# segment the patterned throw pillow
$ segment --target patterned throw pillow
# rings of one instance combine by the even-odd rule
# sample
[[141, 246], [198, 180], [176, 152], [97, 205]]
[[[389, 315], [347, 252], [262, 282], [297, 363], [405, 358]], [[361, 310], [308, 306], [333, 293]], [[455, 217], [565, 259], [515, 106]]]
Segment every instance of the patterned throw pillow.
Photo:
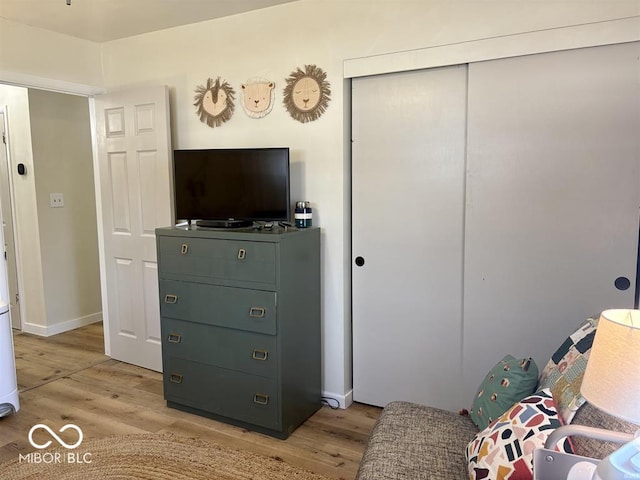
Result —
[[[526, 398], [516, 404], [482, 432], [478, 433], [467, 447], [466, 455], [470, 480], [533, 480], [533, 453], [536, 448], [541, 448], [552, 431], [562, 425], [550, 389], [545, 389]], [[573, 453], [568, 439], [563, 439], [554, 449], [568, 453]]]
[[559, 413], [565, 424], [570, 424], [577, 410], [584, 404], [584, 399], [580, 393], [580, 389], [600, 315], [588, 319], [571, 335], [564, 342], [553, 355], [545, 367], [540, 377], [539, 389], [549, 388], [556, 400]]
[[517, 402], [535, 391], [538, 380], [538, 369], [535, 363], [531, 358], [517, 359], [510, 355], [506, 355], [499, 363], [495, 365], [482, 382], [472, 403], [472, 407], [469, 413], [472, 420], [478, 428], [482, 430]]

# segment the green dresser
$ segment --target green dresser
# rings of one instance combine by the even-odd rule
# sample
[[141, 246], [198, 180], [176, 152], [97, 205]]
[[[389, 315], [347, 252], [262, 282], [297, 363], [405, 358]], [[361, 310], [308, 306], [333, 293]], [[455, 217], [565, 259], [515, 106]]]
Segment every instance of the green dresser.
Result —
[[320, 232], [319, 228], [260, 230], [243, 229], [227, 231], [192, 227], [156, 228], [161, 321], [164, 395], [170, 407], [213, 418], [284, 439], [320, 407], [321, 368], [320, 283]]

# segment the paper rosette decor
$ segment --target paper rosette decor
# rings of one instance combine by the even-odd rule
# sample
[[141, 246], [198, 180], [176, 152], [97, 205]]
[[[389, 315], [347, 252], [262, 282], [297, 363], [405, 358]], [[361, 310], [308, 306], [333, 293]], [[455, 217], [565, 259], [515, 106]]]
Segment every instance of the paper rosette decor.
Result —
[[286, 86], [284, 90], [284, 98], [283, 102], [287, 110], [292, 118], [302, 123], [305, 123], [317, 120], [327, 109], [330, 98], [330, 84], [326, 79], [326, 73], [315, 65], [305, 65], [304, 70], [299, 68], [292, 72], [286, 80]]
[[194, 105], [201, 121], [211, 127], [218, 127], [229, 120], [232, 116], [234, 112], [235, 104], [234, 106], [235, 93], [232, 87], [225, 81], [221, 81], [220, 77], [216, 78], [215, 83], [212, 78], [208, 79], [206, 85], [200, 85], [195, 89], [196, 94], [194, 97], [195, 102]]

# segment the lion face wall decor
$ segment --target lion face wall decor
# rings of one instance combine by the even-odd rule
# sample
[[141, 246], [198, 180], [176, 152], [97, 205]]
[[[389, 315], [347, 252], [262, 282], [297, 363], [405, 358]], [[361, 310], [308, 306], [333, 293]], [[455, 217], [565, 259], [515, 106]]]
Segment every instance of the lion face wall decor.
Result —
[[246, 83], [241, 85], [243, 93], [243, 100], [242, 105], [245, 112], [250, 118], [258, 119], [263, 117], [270, 113], [273, 107], [275, 95], [275, 86], [274, 82], [260, 78], [248, 79]]
[[330, 85], [326, 78], [326, 73], [321, 69], [313, 65], [305, 65], [304, 71], [298, 68], [285, 80], [287, 84], [284, 90], [284, 98], [283, 102], [291, 117], [300, 122], [305, 123], [317, 120], [327, 109], [330, 98]]
[[234, 106], [235, 93], [232, 87], [225, 81], [221, 83], [219, 76], [215, 82], [210, 78], [207, 81], [206, 86], [200, 85], [196, 88], [195, 102], [194, 105], [201, 121], [211, 127], [220, 126], [231, 118], [234, 112], [235, 104]]

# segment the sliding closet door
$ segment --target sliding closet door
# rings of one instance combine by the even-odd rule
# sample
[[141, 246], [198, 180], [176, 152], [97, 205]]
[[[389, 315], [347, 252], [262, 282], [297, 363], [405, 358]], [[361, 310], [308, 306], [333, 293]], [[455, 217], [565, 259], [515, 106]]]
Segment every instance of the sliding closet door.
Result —
[[354, 79], [352, 85], [352, 143], [353, 327], [353, 366], [354, 400], [382, 406], [392, 400], [409, 400], [450, 409], [459, 404], [459, 380], [461, 376], [462, 262], [466, 88], [466, 66], [461, 66]]
[[634, 43], [550, 53], [480, 63], [469, 65], [468, 164], [465, 241], [464, 322], [464, 370], [467, 388], [464, 394], [468, 399], [486, 371], [503, 355], [532, 356], [541, 368], [571, 330], [588, 316], [610, 307], [633, 307], [638, 247], [638, 224], [640, 208], [640, 90], [638, 43]]

